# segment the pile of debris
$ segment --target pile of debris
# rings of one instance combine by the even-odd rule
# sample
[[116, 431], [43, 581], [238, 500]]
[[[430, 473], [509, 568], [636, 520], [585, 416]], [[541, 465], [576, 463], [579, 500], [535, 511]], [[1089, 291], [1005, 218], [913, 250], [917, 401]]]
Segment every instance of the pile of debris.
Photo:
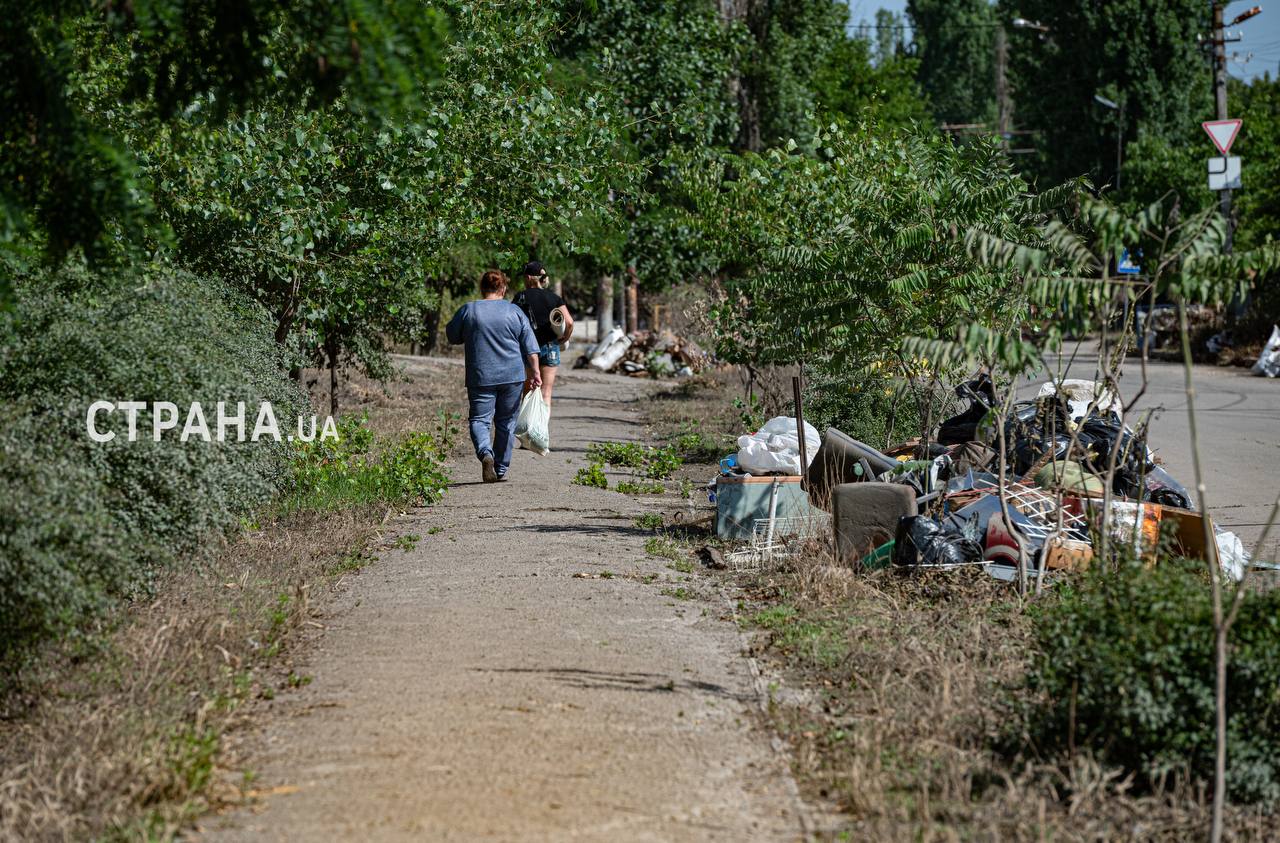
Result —
[[[1043, 384], [1036, 399], [1016, 404], [1003, 424], [1005, 482], [1001, 485], [995, 391], [988, 377], [981, 377], [956, 389], [972, 403], [966, 411], [942, 423], [936, 440], [923, 445], [916, 439], [883, 452], [828, 428], [805, 472], [804, 494], [799, 493], [799, 476], [775, 478], [766, 509], [762, 487], [754, 513], [735, 514], [737, 524], [754, 514], [758, 523], [750, 535], [768, 536], [767, 554], [777, 551], [777, 536], [817, 518], [828, 518], [837, 554], [843, 563], [865, 567], [949, 568], [978, 565], [997, 578], [1009, 580], [1024, 572], [1032, 577], [1086, 569], [1093, 560], [1098, 537], [1106, 535], [1113, 546], [1127, 545], [1140, 557], [1154, 560], [1162, 541], [1189, 558], [1206, 558], [1206, 535], [1213, 535], [1221, 567], [1237, 581], [1251, 562], [1238, 536], [1213, 526], [1206, 514], [1198, 513], [1187, 489], [1158, 464], [1146, 444], [1146, 428], [1132, 429], [1123, 423], [1120, 402], [1106, 389], [1090, 381], [1068, 380]], [[728, 458], [715, 485], [722, 490], [736, 490], [726, 510], [742, 499], [743, 471]]]
[[578, 368], [590, 366], [604, 372], [612, 372], [638, 377], [688, 377], [712, 366], [712, 357], [694, 342], [665, 329], [660, 331], [638, 331], [628, 335], [620, 328], [615, 327], [597, 345], [589, 347], [576, 364]]
[[[1149, 351], [1174, 350], [1180, 354], [1180, 327], [1177, 306], [1172, 304], [1158, 304], [1153, 307], [1136, 307], [1135, 312], [1135, 322], [1138, 350], [1142, 351], [1145, 346]], [[1199, 304], [1190, 304], [1186, 306], [1189, 333], [1194, 337], [1215, 328], [1221, 320], [1218, 311], [1210, 306]], [[1212, 344], [1220, 335], [1215, 335], [1209, 349], [1213, 353], [1218, 353]]]

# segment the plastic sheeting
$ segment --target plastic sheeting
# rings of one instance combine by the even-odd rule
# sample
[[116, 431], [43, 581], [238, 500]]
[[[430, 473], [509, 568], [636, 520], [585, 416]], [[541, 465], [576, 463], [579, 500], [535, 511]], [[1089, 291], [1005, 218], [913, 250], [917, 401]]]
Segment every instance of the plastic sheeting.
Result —
[[590, 365], [603, 372], [608, 372], [620, 361], [632, 344], [631, 340], [620, 327], [615, 327], [605, 336], [597, 346], [590, 360]]
[[1272, 378], [1280, 377], [1280, 326], [1273, 326], [1273, 331], [1258, 360], [1252, 369], [1255, 374]]
[[[796, 419], [780, 416], [770, 420], [755, 433], [738, 438], [737, 464], [742, 470], [755, 475], [773, 473], [801, 475], [801, 469]], [[821, 439], [816, 428], [805, 421], [805, 439], [808, 460], [812, 462], [821, 444]]]

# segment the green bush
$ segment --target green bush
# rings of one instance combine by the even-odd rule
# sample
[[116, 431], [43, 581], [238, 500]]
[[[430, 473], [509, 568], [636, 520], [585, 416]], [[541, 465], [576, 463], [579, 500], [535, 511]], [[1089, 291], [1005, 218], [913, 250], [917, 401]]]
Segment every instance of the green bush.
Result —
[[603, 463], [595, 460], [586, 467], [578, 469], [572, 484], [603, 489], [608, 489], [608, 481], [603, 469]]
[[338, 437], [296, 443], [293, 484], [283, 506], [285, 510], [332, 510], [363, 503], [420, 504], [429, 505], [440, 500], [450, 479], [444, 465], [457, 432], [450, 415], [442, 414], [436, 432], [414, 432], [385, 448], [378, 454], [371, 454], [375, 435], [366, 427], [367, 415], [345, 417], [337, 423]]
[[134, 563], [134, 556], [156, 554], [157, 548], [147, 546], [147, 539], [115, 517], [112, 507], [114, 495], [102, 476], [51, 446], [33, 418], [0, 413], [0, 667], [9, 668], [27, 646], [52, 635], [75, 629], [84, 619], [96, 616], [113, 598], [140, 586], [144, 571]]
[[587, 453], [588, 458], [594, 461], [607, 463], [611, 466], [633, 469], [646, 478], [656, 480], [665, 479], [683, 464], [683, 460], [673, 447], [648, 447], [638, 443], [602, 442], [589, 445]]
[[[1214, 660], [1211, 596], [1204, 564], [1170, 559], [1151, 570], [1129, 563], [1114, 571], [1094, 573], [1062, 586], [1056, 598], [1033, 610], [1038, 648], [1024, 689], [1030, 692], [1026, 722], [1033, 745], [1050, 754], [1062, 753], [1071, 745], [1093, 751], [1101, 760], [1134, 772], [1151, 783], [1163, 775], [1187, 773], [1203, 781], [1212, 781], [1215, 739]], [[1273, 803], [1280, 797], [1280, 761], [1275, 750], [1280, 744], [1280, 589], [1247, 595], [1231, 635], [1231, 657], [1228, 675], [1228, 788], [1234, 800]]]
[[[278, 351], [264, 312], [211, 283], [158, 266], [147, 266], [105, 279], [75, 267], [18, 279], [14, 309], [0, 325], [0, 400], [7, 409], [0, 430], [0, 661], [10, 663], [39, 640], [75, 630], [114, 600], [135, 594], [157, 567], [195, 546], [211, 531], [224, 529], [277, 493], [288, 479], [288, 443], [179, 441], [177, 429], [153, 442], [150, 402], [173, 401], [180, 410], [179, 429], [191, 402], [201, 402], [212, 418], [217, 401], [246, 402], [246, 432], [251, 431], [260, 402], [271, 401], [284, 436], [306, 404], [303, 394], [284, 374], [289, 364]], [[116, 439], [101, 444], [90, 439], [85, 428], [88, 405], [97, 400], [147, 402], [148, 410], [138, 414], [138, 439], [128, 442], [123, 412], [97, 416], [99, 430], [115, 429]]]
[[[917, 404], [909, 394], [898, 395], [890, 378], [867, 374], [838, 378], [817, 373], [807, 383], [805, 417], [821, 434], [827, 427], [834, 427], [849, 436], [877, 448], [882, 448], [920, 434], [922, 426]], [[942, 416], [936, 416], [934, 422], [940, 421]]]

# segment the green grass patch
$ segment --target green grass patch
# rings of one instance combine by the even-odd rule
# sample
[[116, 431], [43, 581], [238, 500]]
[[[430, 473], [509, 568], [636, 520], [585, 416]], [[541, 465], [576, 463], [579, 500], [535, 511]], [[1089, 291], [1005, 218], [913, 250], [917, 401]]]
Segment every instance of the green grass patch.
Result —
[[290, 492], [279, 506], [285, 514], [297, 511], [334, 511], [364, 504], [433, 504], [442, 497], [450, 478], [444, 466], [457, 432], [450, 414], [442, 414], [435, 432], [415, 432], [377, 448], [374, 435], [367, 427], [367, 415], [343, 417], [338, 424], [338, 438], [295, 443], [293, 480]]
[[708, 435], [699, 430], [694, 422], [685, 422], [673, 443], [673, 448], [680, 454], [686, 463], [695, 464], [718, 464], [721, 459], [736, 450], [736, 444], [731, 436], [725, 435]]
[[662, 528], [664, 523], [662, 515], [657, 513], [644, 513], [635, 520], [635, 525], [642, 529], [648, 529], [657, 530]]
[[373, 556], [363, 551], [358, 551], [347, 554], [326, 568], [325, 573], [331, 576], [338, 576], [360, 570], [365, 567], [373, 561]]
[[811, 663], [814, 667], [829, 669], [839, 665], [849, 652], [847, 625], [836, 615], [802, 614], [792, 605], [780, 604], [759, 611], [749, 618], [750, 624], [773, 633], [773, 645], [789, 655]]
[[608, 489], [608, 482], [603, 469], [603, 462], [593, 461], [586, 467], [578, 470], [572, 482], [576, 485], [602, 489]]
[[617, 484], [616, 489], [619, 493], [628, 494], [649, 494], [656, 495], [665, 493], [665, 488], [662, 483], [654, 482], [650, 483], [642, 482], [622, 481]]
[[637, 443], [604, 442], [590, 444], [587, 454], [591, 460], [607, 463], [610, 467], [631, 469], [640, 476], [652, 480], [667, 479], [684, 461], [673, 447], [654, 448]]
[[652, 556], [674, 560], [684, 559], [687, 551], [678, 543], [669, 537], [661, 535], [649, 538], [645, 544], [645, 552]]

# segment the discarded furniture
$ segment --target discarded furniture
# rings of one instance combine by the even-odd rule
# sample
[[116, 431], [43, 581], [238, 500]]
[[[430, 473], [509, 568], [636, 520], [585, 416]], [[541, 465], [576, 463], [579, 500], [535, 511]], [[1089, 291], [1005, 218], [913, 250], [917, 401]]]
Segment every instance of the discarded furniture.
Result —
[[834, 487], [831, 496], [833, 526], [837, 559], [844, 564], [854, 565], [869, 553], [894, 538], [900, 518], [916, 515], [917, 509], [916, 496], [913, 489], [907, 485], [877, 482], [843, 483]]
[[741, 475], [721, 475], [716, 482], [716, 533], [720, 538], [752, 540], [756, 533], [757, 521], [774, 521], [774, 531], [767, 539], [797, 531], [800, 522], [814, 514], [807, 497], [801, 487], [801, 477], [794, 475], [761, 476]]
[[821, 509], [831, 510], [832, 489], [841, 484], [868, 481], [897, 466], [898, 462], [875, 449], [848, 436], [835, 428], [828, 428], [823, 437], [822, 442], [808, 468], [807, 483], [810, 501]]

